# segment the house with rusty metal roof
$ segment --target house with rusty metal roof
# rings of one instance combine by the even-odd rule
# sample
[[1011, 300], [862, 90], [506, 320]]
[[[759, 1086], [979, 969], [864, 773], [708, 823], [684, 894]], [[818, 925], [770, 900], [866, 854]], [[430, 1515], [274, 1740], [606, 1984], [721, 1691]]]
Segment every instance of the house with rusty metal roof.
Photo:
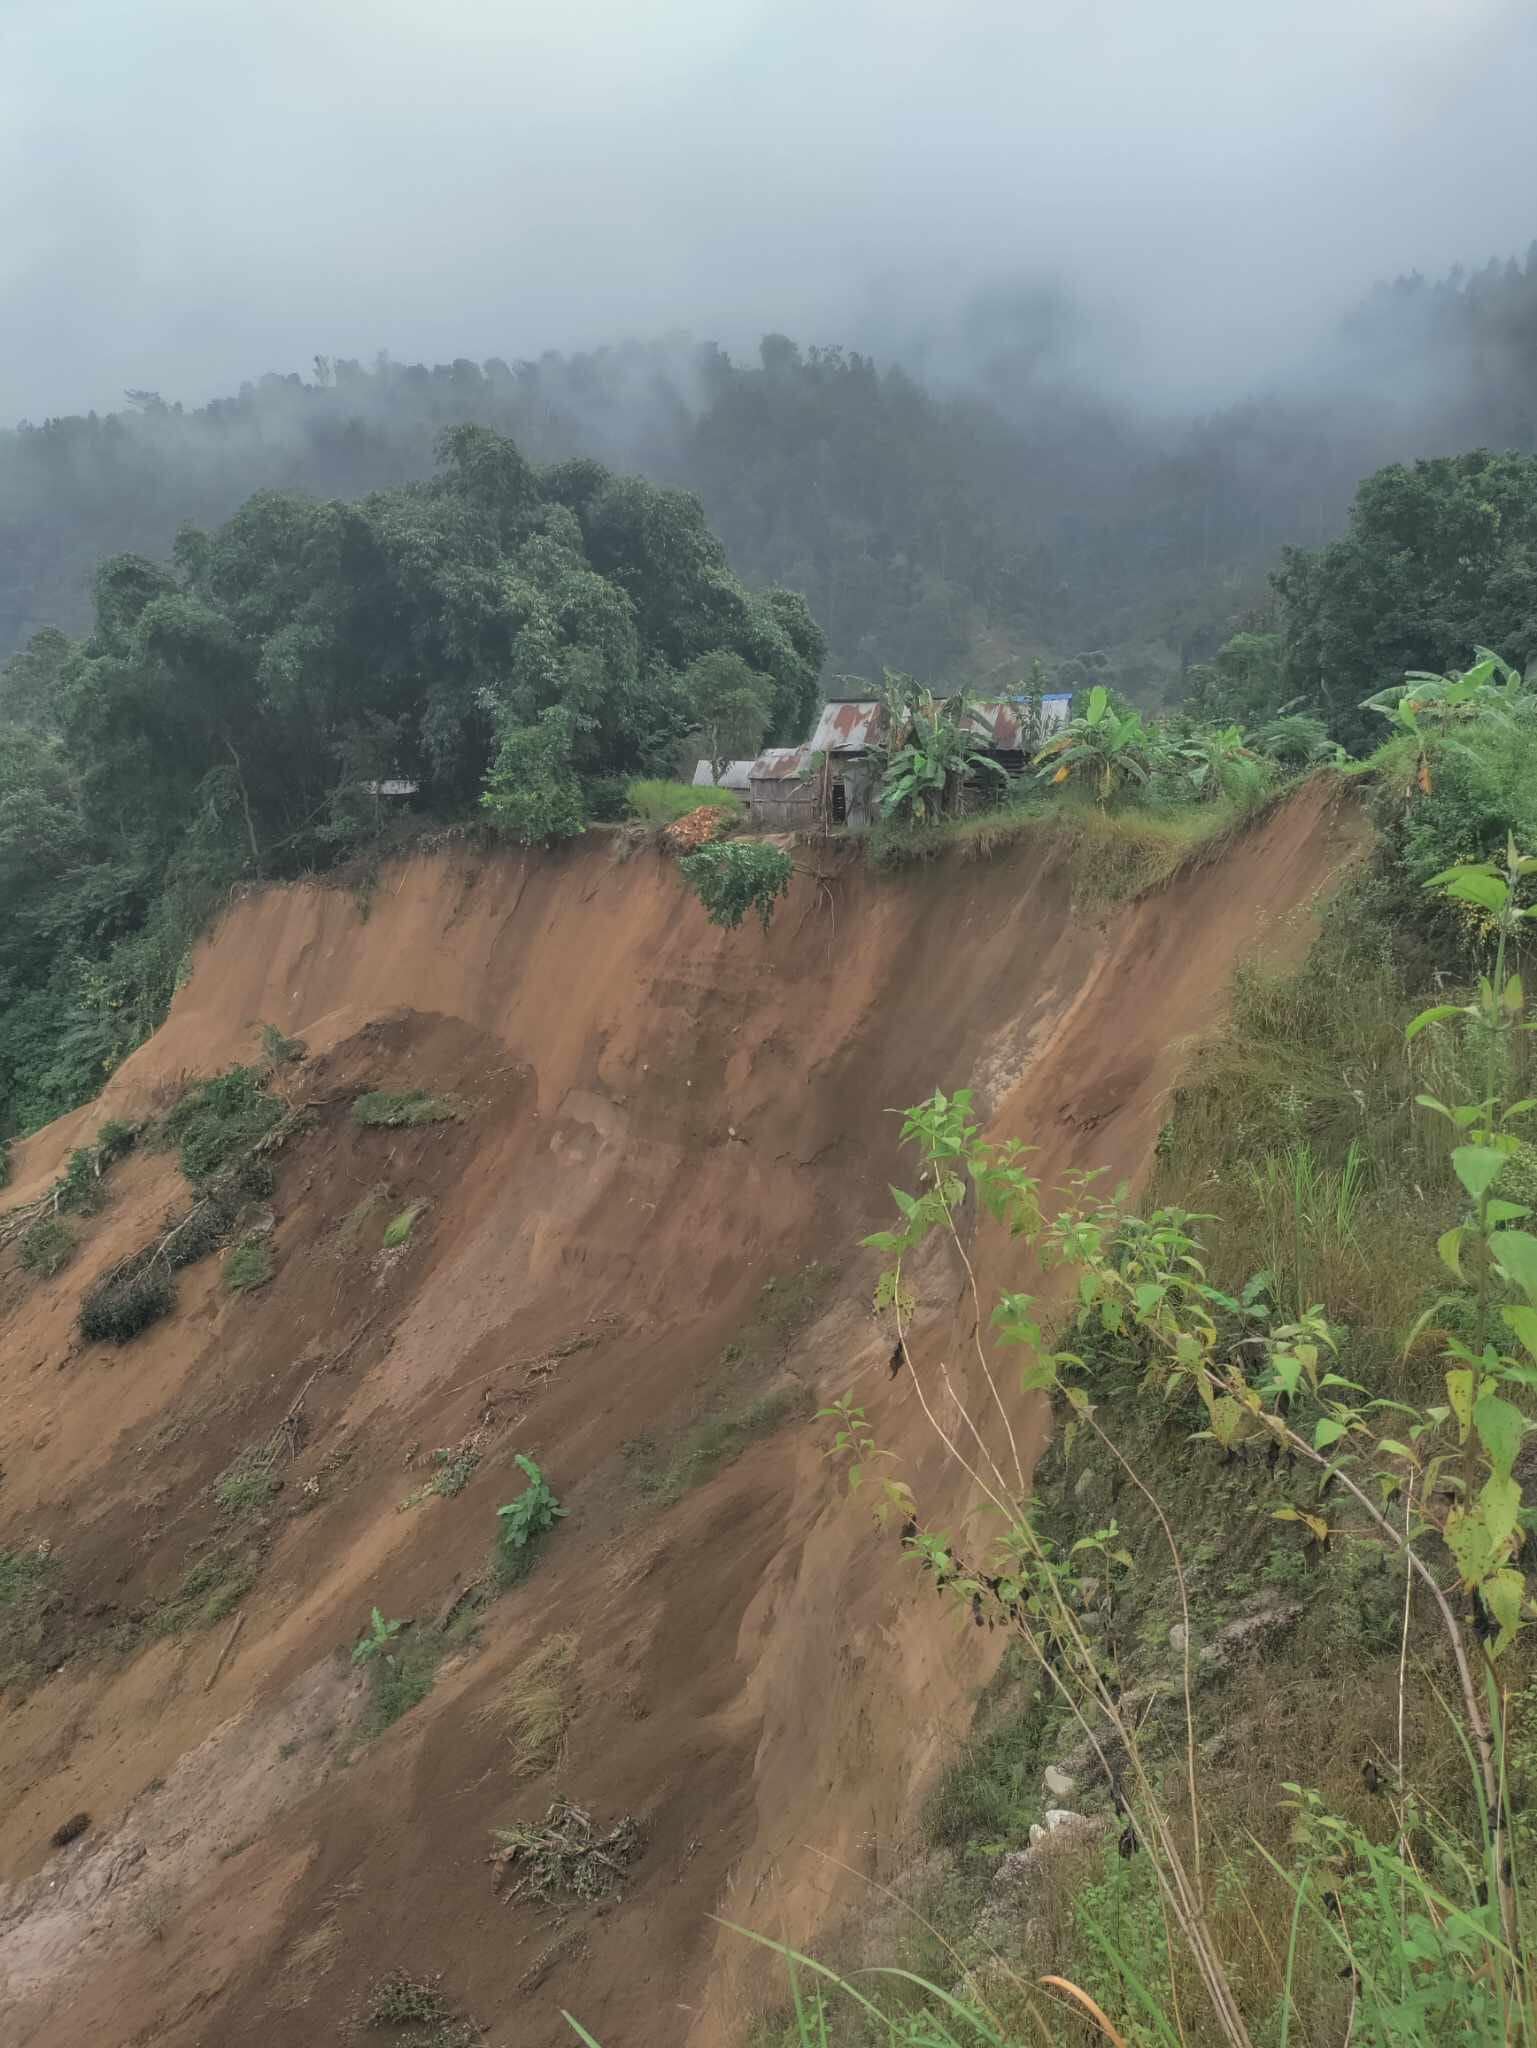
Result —
[[[806, 746], [798, 749], [770, 748], [753, 763], [749, 777], [753, 820], [777, 829], [809, 829], [815, 824], [861, 828], [873, 821], [882, 751], [886, 742], [886, 705], [876, 698], [825, 701]], [[1020, 775], [1047, 735], [1069, 717], [1070, 699], [1066, 694], [1042, 697], [1038, 717], [1029, 699], [978, 700], [970, 706], [970, 723], [987, 753], [1012, 776]]]

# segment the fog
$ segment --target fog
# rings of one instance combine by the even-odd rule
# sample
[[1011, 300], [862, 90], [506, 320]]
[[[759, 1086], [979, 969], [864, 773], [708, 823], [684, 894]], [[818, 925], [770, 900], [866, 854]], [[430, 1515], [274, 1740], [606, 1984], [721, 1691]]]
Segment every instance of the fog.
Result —
[[0, 15], [0, 422], [118, 404], [126, 387], [152, 387], [193, 404], [268, 369], [307, 368], [313, 355], [505, 358], [676, 329], [743, 346], [766, 329], [964, 363], [967, 303], [991, 280], [1023, 274], [1051, 280], [1080, 304], [1068, 352], [1083, 375], [1176, 404], [1210, 402], [1284, 372], [1374, 278], [1523, 250], [1535, 230], [1523, 128], [1537, 89], [1537, 14], [1522, 0], [1298, 0], [1285, 9], [1221, 0], [819, 0], [311, 0], [11, 0]]

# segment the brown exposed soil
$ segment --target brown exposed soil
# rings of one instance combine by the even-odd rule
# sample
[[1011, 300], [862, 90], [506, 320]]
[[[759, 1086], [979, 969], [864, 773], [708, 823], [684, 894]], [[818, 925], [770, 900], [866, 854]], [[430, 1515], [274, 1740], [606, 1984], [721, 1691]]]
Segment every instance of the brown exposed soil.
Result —
[[[92, 1105], [17, 1148], [7, 1206], [33, 1197], [101, 1120], [162, 1106], [178, 1078], [254, 1057], [261, 1022], [305, 1039], [310, 1056], [276, 1083], [310, 1118], [278, 1158], [267, 1285], [234, 1295], [215, 1255], [180, 1273], [175, 1314], [122, 1348], [80, 1345], [73, 1326], [82, 1291], [186, 1196], [172, 1154], [136, 1154], [112, 1170], [110, 1203], [55, 1279], [35, 1280], [0, 1252], [0, 1548], [50, 1551], [35, 1680], [0, 1701], [0, 2043], [308, 2048], [351, 2031], [370, 1985], [393, 1969], [431, 1978], [499, 2044], [554, 2048], [571, 2008], [609, 2048], [732, 2040], [756, 1991], [748, 1952], [711, 1914], [800, 1940], [904, 1855], [920, 1790], [988, 1667], [988, 1638], [952, 1622], [840, 1492], [812, 1401], [853, 1391], [934, 1507], [966, 1509], [869, 1304], [870, 1265], [856, 1249], [902, 1172], [890, 1108], [972, 1080], [991, 1130], [1032, 1143], [1047, 1181], [1078, 1164], [1135, 1177], [1148, 1159], [1186, 1041], [1212, 1024], [1239, 956], [1300, 949], [1315, 900], [1360, 842], [1344, 799], [1316, 782], [1227, 852], [1131, 908], [1075, 917], [1065, 862], [1036, 844], [891, 881], [850, 859], [797, 886], [768, 934], [712, 930], [663, 854], [591, 839], [561, 854], [416, 856], [386, 871], [369, 901], [320, 885], [256, 891], [225, 916], [161, 1030]], [[557, 1798], [576, 1802], [601, 1836], [633, 1816], [644, 1847], [601, 1897], [499, 1897], [492, 1830], [544, 1817]], [[431, 1693], [383, 1734], [366, 1734], [368, 1673], [348, 1660], [373, 1606], [424, 1631], [460, 1614]], [[503, 1702], [517, 1669], [557, 1630], [577, 1636], [565, 1733], [543, 1775], [516, 1777]], [[536, 1455], [568, 1511], [527, 1580], [477, 1608], [498, 1506], [522, 1487], [514, 1452]], [[736, 1460], [662, 1506], [642, 1485], [709, 1415], [791, 1389]], [[461, 1116], [405, 1129], [360, 1128], [349, 1103], [370, 1087], [453, 1096]], [[960, 1364], [970, 1325], [950, 1271], [926, 1277], [930, 1351]], [[280, 1485], [250, 1506], [220, 1507], [214, 1484], [252, 1462]], [[462, 1491], [424, 1495], [442, 1450], [474, 1456]], [[211, 1627], [184, 1589], [198, 1567], [215, 1585]], [[419, 1204], [403, 1245], [383, 1247], [384, 1226]]]

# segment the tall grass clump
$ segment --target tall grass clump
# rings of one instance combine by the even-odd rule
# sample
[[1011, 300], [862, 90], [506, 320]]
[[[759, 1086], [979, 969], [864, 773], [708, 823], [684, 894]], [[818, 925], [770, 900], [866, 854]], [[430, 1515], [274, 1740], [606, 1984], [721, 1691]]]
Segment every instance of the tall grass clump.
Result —
[[626, 785], [626, 809], [631, 816], [645, 824], [663, 826], [704, 807], [717, 808], [739, 818], [745, 815], [745, 807], [737, 792], [706, 785], [702, 786], [657, 779], [633, 779]]

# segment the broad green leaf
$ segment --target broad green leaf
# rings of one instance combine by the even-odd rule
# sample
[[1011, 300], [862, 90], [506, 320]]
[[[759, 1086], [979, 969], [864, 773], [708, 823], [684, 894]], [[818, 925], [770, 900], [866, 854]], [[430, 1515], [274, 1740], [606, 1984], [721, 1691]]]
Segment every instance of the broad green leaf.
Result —
[[1346, 1433], [1346, 1425], [1338, 1420], [1325, 1417], [1317, 1422], [1314, 1433], [1314, 1449], [1322, 1450], [1339, 1441]]
[[1463, 1226], [1456, 1226], [1443, 1233], [1437, 1242], [1437, 1254], [1459, 1282], [1464, 1279], [1460, 1263], [1460, 1250], [1463, 1233]]
[[1537, 1236], [1519, 1230], [1500, 1230], [1490, 1240], [1490, 1248], [1501, 1271], [1518, 1285], [1531, 1303], [1537, 1306]]
[[1480, 1513], [1457, 1508], [1448, 1513], [1445, 1529], [1445, 1541], [1457, 1562], [1463, 1585], [1470, 1588], [1478, 1584], [1486, 1575], [1493, 1561], [1488, 1531]]
[[1486, 1393], [1479, 1396], [1473, 1408], [1473, 1424], [1484, 1451], [1496, 1473], [1502, 1477], [1509, 1477], [1526, 1428], [1525, 1418], [1515, 1405], [1497, 1394]]
[[1482, 1583], [1480, 1591], [1486, 1607], [1499, 1626], [1499, 1633], [1490, 1649], [1490, 1654], [1498, 1658], [1520, 1628], [1522, 1606], [1525, 1594], [1525, 1579], [1520, 1571], [1508, 1567], [1491, 1573]]
[[1506, 1554], [1507, 1547], [1518, 1526], [1522, 1498], [1520, 1484], [1513, 1477], [1498, 1475], [1487, 1480], [1479, 1495], [1479, 1508], [1489, 1541], [1491, 1559], [1499, 1559]]
[[1491, 1197], [1486, 1208], [1486, 1218], [1491, 1228], [1497, 1228], [1530, 1217], [1531, 1211], [1526, 1205]]
[[1224, 1449], [1229, 1448], [1234, 1440], [1235, 1433], [1242, 1416], [1242, 1411], [1237, 1402], [1227, 1395], [1221, 1395], [1210, 1406], [1211, 1433]]
[[1420, 1461], [1412, 1449], [1398, 1440], [1389, 1438], [1381, 1438], [1378, 1447], [1381, 1451], [1404, 1459], [1418, 1468]]
[[1438, 878], [1428, 886], [1440, 886], [1442, 894], [1452, 899], [1472, 902], [1496, 913], [1504, 908], [1509, 898], [1509, 887], [1500, 877], [1474, 869], [1463, 869]]
[[1506, 1164], [1506, 1153], [1491, 1147], [1470, 1145], [1456, 1147], [1450, 1156], [1457, 1177], [1475, 1204], [1482, 1198]]
[[[1428, 1008], [1417, 1015], [1406, 1028], [1405, 1035], [1406, 1041], [1414, 1038], [1430, 1024], [1463, 1014], [1463, 1006], [1444, 1004]], [[1427, 1098], [1416, 1098], [1427, 1106], [1442, 1108], [1441, 1104], [1433, 1102]]]

